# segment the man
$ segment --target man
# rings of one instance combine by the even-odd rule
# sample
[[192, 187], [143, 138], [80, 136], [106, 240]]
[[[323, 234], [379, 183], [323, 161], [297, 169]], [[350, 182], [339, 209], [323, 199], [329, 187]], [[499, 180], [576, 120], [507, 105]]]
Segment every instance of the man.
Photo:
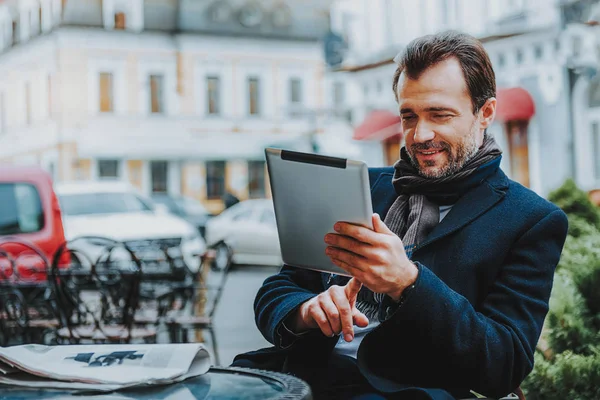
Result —
[[354, 276], [350, 279], [284, 266], [278, 275], [266, 279], [255, 300], [256, 323], [263, 334], [276, 347], [238, 356], [233, 365], [279, 370], [304, 378], [311, 386], [316, 398], [420, 398], [446, 399], [474, 397], [472, 391], [499, 399], [518, 388], [533, 367], [533, 356], [547, 310], [554, 274], [567, 233], [567, 218], [557, 207], [507, 177], [500, 168], [501, 151], [486, 131], [494, 119], [496, 108], [495, 76], [488, 55], [479, 41], [470, 36], [456, 32], [446, 32], [412, 40], [398, 60], [393, 87], [399, 106], [405, 143], [395, 167], [370, 170], [374, 212], [374, 230], [343, 223], [335, 224], [336, 234], [326, 235], [327, 253], [334, 263]]

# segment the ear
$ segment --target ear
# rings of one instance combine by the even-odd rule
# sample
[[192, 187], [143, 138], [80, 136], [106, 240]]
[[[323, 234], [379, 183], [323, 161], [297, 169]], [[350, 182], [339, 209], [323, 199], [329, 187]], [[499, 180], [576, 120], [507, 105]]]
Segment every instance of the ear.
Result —
[[479, 112], [480, 120], [480, 129], [483, 130], [487, 129], [493, 122], [495, 117], [496, 111], [497, 102], [496, 98], [491, 97], [487, 100], [482, 107]]

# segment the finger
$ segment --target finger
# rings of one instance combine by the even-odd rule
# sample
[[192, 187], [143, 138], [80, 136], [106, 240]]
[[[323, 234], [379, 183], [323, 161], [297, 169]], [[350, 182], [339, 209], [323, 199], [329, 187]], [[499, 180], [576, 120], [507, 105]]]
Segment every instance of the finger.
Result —
[[353, 278], [345, 285], [344, 290], [349, 303], [353, 305], [356, 300], [358, 293], [362, 287], [362, 283], [357, 279]]
[[354, 307], [352, 312], [353, 322], [356, 325], [363, 328], [367, 326], [368, 326], [369, 322], [368, 318], [361, 312], [355, 307]]
[[388, 234], [386, 235], [394, 234], [387, 226], [382, 220], [379, 214], [375, 213], [372, 218], [374, 230], [377, 233]]
[[369, 244], [375, 244], [379, 242], [378, 234], [372, 230], [366, 227], [358, 225], [345, 222], [339, 222], [334, 225], [334, 230], [338, 233], [342, 235], [351, 237], [361, 242]]
[[358, 277], [360, 279], [363, 273], [361, 270], [338, 259], [332, 258], [331, 259], [332, 263], [347, 272], [350, 276], [354, 277]]
[[319, 328], [324, 335], [328, 337], [333, 337], [334, 333], [331, 327], [328, 319], [325, 313], [321, 308], [317, 302], [309, 309], [309, 314], [311, 317], [317, 324]]
[[346, 236], [335, 234], [327, 234], [325, 240], [330, 246], [351, 252], [360, 256], [372, 262], [379, 263], [383, 262], [380, 246], [373, 245], [358, 241], [356, 239]]
[[333, 301], [337, 307], [339, 314], [341, 322], [341, 327], [344, 337], [347, 342], [352, 341], [354, 336], [353, 322], [353, 318], [351, 305], [346, 295], [346, 290], [338, 290], [331, 291]]
[[329, 257], [333, 261], [337, 260], [342, 262], [350, 267], [355, 270], [364, 271], [368, 266], [367, 259], [364, 257], [354, 253], [341, 249], [330, 246], [326, 248], [326, 253]]
[[342, 331], [342, 324], [340, 320], [340, 313], [338, 307], [334, 301], [331, 297], [331, 294], [327, 295], [325, 294], [319, 297], [319, 303], [322, 309], [325, 313], [328, 320], [333, 333], [337, 335]]

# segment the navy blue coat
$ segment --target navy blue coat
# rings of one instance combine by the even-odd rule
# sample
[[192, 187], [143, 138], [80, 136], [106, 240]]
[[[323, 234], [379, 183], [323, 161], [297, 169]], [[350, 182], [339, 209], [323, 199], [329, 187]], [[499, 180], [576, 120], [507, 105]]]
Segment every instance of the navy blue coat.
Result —
[[[502, 397], [518, 387], [533, 368], [534, 352], [548, 308], [554, 273], [566, 237], [568, 225], [566, 215], [558, 208], [530, 190], [511, 180], [500, 170], [461, 198], [442, 221], [416, 249], [412, 258], [420, 269], [416, 285], [405, 303], [386, 320], [366, 336], [359, 349], [357, 361], [362, 373], [374, 387], [384, 392], [398, 392], [408, 387], [441, 388], [458, 397], [469, 397], [469, 389], [493, 397]], [[252, 359], [254, 366], [294, 373], [301, 377], [308, 371], [317, 371], [331, 353], [338, 338], [327, 338], [318, 331], [303, 336], [287, 348], [281, 333], [281, 322], [307, 300], [328, 288], [327, 274], [284, 266], [279, 274], [268, 278], [258, 292], [255, 302], [255, 315], [258, 328], [275, 347], [238, 356], [234, 365], [244, 365], [244, 360]], [[374, 210], [383, 218], [396, 198], [392, 184], [393, 168], [369, 169]]]

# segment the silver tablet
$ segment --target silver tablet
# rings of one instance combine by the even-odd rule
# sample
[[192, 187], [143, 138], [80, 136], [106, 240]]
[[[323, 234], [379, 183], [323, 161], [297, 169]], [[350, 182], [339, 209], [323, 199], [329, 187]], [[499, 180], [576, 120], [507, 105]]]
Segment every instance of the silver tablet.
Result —
[[367, 166], [365, 162], [271, 148], [267, 148], [265, 151], [283, 263], [290, 266], [349, 276], [347, 272], [333, 264], [325, 253], [327, 245], [324, 241], [324, 237], [327, 233], [334, 232], [333, 227], [336, 222], [343, 221], [366, 226], [372, 229], [372, 206]]

